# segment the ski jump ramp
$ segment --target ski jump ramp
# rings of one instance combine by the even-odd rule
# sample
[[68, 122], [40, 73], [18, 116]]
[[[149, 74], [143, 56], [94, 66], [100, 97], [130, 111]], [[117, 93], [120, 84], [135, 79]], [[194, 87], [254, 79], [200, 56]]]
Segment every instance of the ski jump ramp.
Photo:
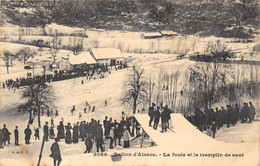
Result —
[[178, 150], [185, 149], [195, 150], [202, 151], [200, 150], [207, 151], [211, 151], [217, 147], [223, 150], [224, 149], [230, 149], [230, 145], [216, 140], [212, 138], [201, 132], [188, 121], [186, 119], [184, 116], [178, 113], [172, 113], [171, 116], [171, 122], [169, 122], [172, 126], [173, 128], [169, 130], [169, 128], [166, 133], [162, 133], [161, 130], [160, 121], [157, 130], [154, 130], [153, 127], [149, 127], [149, 121], [150, 117], [146, 114], [136, 114], [134, 115], [136, 119], [150, 138], [152, 140], [159, 146], [166, 149], [180, 149]]

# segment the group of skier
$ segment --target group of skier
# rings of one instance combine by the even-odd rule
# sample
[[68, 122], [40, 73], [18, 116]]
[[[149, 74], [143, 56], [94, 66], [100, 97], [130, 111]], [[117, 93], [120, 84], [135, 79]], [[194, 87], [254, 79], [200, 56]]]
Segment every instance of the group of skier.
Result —
[[158, 125], [161, 118], [161, 123], [162, 131], [160, 132], [167, 132], [167, 129], [170, 128], [169, 124], [170, 124], [169, 122], [171, 118], [170, 113], [171, 115], [171, 111], [168, 107], [168, 105], [165, 105], [165, 107], [159, 106], [156, 107], [156, 104], [154, 103], [153, 102], [151, 107], [149, 107], [148, 114], [150, 118], [149, 122], [149, 126], [152, 127], [152, 122], [153, 124], [153, 129], [157, 130]]

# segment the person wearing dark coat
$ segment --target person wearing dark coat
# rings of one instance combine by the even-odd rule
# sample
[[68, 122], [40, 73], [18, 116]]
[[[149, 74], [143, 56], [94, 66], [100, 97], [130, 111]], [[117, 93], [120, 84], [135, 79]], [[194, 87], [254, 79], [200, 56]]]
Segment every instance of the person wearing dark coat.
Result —
[[166, 105], [164, 109], [165, 109], [166, 113], [166, 128], [169, 128], [169, 122], [171, 118], [170, 113], [171, 115], [171, 111], [168, 107], [168, 105]]
[[111, 127], [112, 119], [111, 117], [106, 123], [105, 134], [105, 136], [108, 140], [108, 136], [110, 132], [112, 125]]
[[250, 105], [249, 110], [249, 117], [248, 115], [249, 119], [249, 122], [250, 124], [253, 119], [254, 121], [254, 117], [256, 113], [255, 114], [255, 109], [252, 103], [253, 102], [249, 102], [249, 107]]
[[116, 143], [117, 141], [116, 140], [118, 139], [118, 145], [121, 146], [121, 132], [118, 124], [116, 124], [114, 132], [114, 144], [116, 147]]
[[160, 114], [159, 109], [160, 109], [158, 105], [157, 108], [154, 113], [154, 122], [153, 129], [157, 130], [158, 125], [160, 118]]
[[83, 142], [86, 137], [87, 133], [87, 130], [88, 126], [87, 128], [88, 124], [87, 125], [85, 121], [83, 121], [81, 129], [81, 138]]
[[167, 112], [164, 108], [163, 110], [160, 116], [161, 116], [161, 120], [162, 130], [161, 132], [164, 133], [162, 132], [167, 132], [166, 121], [167, 123]]
[[244, 105], [241, 111], [242, 119], [241, 118], [242, 122], [243, 123], [247, 122], [247, 118], [249, 110], [248, 103], [244, 103]]
[[105, 138], [108, 138], [108, 131], [109, 133], [108, 129], [109, 131], [109, 126], [107, 118], [108, 118], [106, 115], [104, 121], [103, 119], [104, 132]]
[[148, 114], [150, 118], [149, 123], [149, 127], [152, 127], [152, 123], [154, 119], [154, 108], [155, 104], [153, 102], [151, 107], [149, 107], [149, 111]]
[[52, 125], [50, 128], [49, 135], [50, 140], [51, 139], [54, 139], [55, 137], [54, 129]]
[[3, 148], [4, 137], [3, 134], [2, 129], [0, 129], [0, 148]]
[[91, 140], [90, 136], [87, 136], [85, 142], [86, 147], [86, 151], [83, 153], [90, 153], [91, 149], [92, 149], [93, 143], [92, 138]]
[[30, 138], [32, 133], [30, 127], [29, 129], [29, 124], [25, 130], [24, 129], [25, 138], [25, 142], [26, 144], [30, 144]]
[[98, 153], [100, 148], [101, 152], [103, 152], [104, 151], [102, 146], [103, 140], [103, 136], [102, 127], [100, 126], [99, 125], [96, 129], [95, 139], [96, 143], [97, 151]]
[[9, 131], [6, 127], [6, 123], [5, 125], [4, 123], [2, 131], [3, 133], [4, 138], [4, 142], [3, 142], [5, 146], [7, 141], [9, 145], [10, 143], [10, 137], [11, 133]]
[[70, 144], [71, 142], [71, 130], [70, 132], [71, 128], [72, 128], [70, 123], [68, 123], [66, 127], [65, 126], [66, 132], [65, 143]]
[[119, 134], [123, 135], [123, 129], [125, 125], [126, 127], [126, 122], [123, 116], [122, 119], [119, 125], [120, 131], [121, 133]]
[[235, 122], [236, 124], [239, 118], [240, 110], [238, 105], [236, 102], [234, 112], [235, 121], [234, 119]]
[[215, 138], [215, 135], [217, 127], [215, 121], [212, 122], [211, 130], [213, 134], [213, 136], [211, 137]]
[[79, 131], [78, 126], [77, 124], [75, 125], [74, 123], [73, 132], [73, 143], [78, 143], [78, 129]]
[[45, 122], [45, 124], [43, 128], [44, 132], [45, 141], [48, 142], [49, 132], [48, 122]]
[[228, 105], [227, 104], [227, 108], [226, 121], [228, 129], [230, 126], [232, 113], [231, 112], [230, 106]]
[[16, 146], [20, 145], [19, 144], [19, 134], [18, 127], [17, 125], [14, 131], [15, 143]]
[[60, 139], [64, 139], [65, 138], [64, 133], [64, 126], [62, 120], [59, 125], [57, 127], [58, 132], [57, 134], [58, 142]]
[[88, 132], [91, 136], [92, 140], [94, 138], [95, 124], [95, 122], [93, 118], [92, 117], [91, 121], [88, 126]]
[[[50, 149], [51, 149], [51, 155], [49, 155], [53, 158], [54, 162], [54, 166], [56, 166], [56, 162], [57, 164], [57, 166], [59, 166], [62, 160], [60, 152], [60, 149], [58, 143], [58, 138], [55, 138], [55, 141], [52, 145]], [[58, 160], [58, 164], [57, 162]]]
[[34, 133], [35, 139], [35, 140], [39, 140], [40, 139], [39, 134], [39, 128], [35, 128], [37, 129], [33, 129], [35, 130], [35, 135]]
[[216, 107], [215, 117], [215, 121], [218, 131], [220, 129], [221, 125], [221, 113], [219, 109], [217, 108]]

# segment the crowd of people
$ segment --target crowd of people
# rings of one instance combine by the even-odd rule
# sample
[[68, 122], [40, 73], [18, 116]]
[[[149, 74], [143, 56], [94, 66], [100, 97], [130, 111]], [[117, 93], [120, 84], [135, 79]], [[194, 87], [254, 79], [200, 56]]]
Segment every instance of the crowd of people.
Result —
[[[126, 118], [124, 112], [122, 112], [121, 121], [118, 123], [116, 119], [108, 118], [107, 115], [103, 121], [103, 124], [100, 123], [100, 120], [96, 120], [92, 118], [90, 122], [83, 121], [74, 123], [73, 126], [69, 123], [66, 125], [64, 125], [63, 117], [56, 129], [55, 129], [54, 124], [53, 119], [51, 119], [51, 124], [49, 128], [49, 122], [45, 122], [45, 124], [43, 127], [43, 133], [46, 143], [49, 139], [53, 139], [57, 138], [57, 142], [64, 138], [66, 144], [77, 143], [80, 141], [85, 141], [86, 148], [85, 153], [89, 153], [93, 147], [94, 142], [96, 142], [96, 146], [97, 152], [101, 151], [101, 152], [105, 151], [103, 145], [105, 140], [109, 140], [109, 148], [111, 149], [116, 145], [122, 146], [121, 140], [123, 139], [123, 148], [130, 148], [130, 127], [132, 124], [131, 122], [134, 118]], [[0, 129], [0, 146], [2, 147], [6, 145], [7, 143], [10, 144], [10, 136], [11, 134], [4, 123], [3, 129]], [[29, 124], [24, 131], [25, 141], [26, 144], [30, 144], [33, 131], [32, 130]], [[19, 135], [20, 137], [18, 126], [16, 126], [14, 131], [15, 145], [19, 147]], [[35, 140], [40, 140], [40, 132], [39, 128], [34, 128], [34, 134]], [[55, 133], [55, 130], [58, 132]]]
[[241, 121], [241, 123], [251, 123], [254, 119], [256, 113], [253, 105], [250, 101], [248, 105], [248, 103], [244, 103], [242, 110], [237, 103], [232, 107], [231, 105], [226, 105], [226, 109], [223, 105], [221, 108], [216, 107], [214, 111], [214, 109], [205, 109], [204, 112], [202, 111], [198, 108], [195, 109], [195, 111], [194, 115], [186, 116], [185, 116], [193, 125], [197, 126], [200, 131], [202, 131], [206, 130], [208, 134], [215, 138], [216, 131], [218, 130], [225, 125], [229, 128], [232, 124], [233, 126], [239, 121]]
[[[60, 149], [58, 144], [62, 139], [67, 144], [76, 144], [80, 142], [84, 142], [86, 148], [84, 153], [89, 153], [94, 150], [95, 145], [95, 152], [101, 152], [105, 151], [105, 142], [107, 141], [109, 149], [112, 149], [116, 146], [123, 146], [123, 148], [129, 148], [130, 144], [131, 136], [134, 136], [134, 127], [136, 138], [140, 132], [140, 125], [134, 117], [127, 117], [122, 110], [120, 123], [115, 119], [109, 118], [106, 116], [102, 123], [98, 120], [92, 119], [88, 122], [84, 120], [78, 122], [64, 124], [64, 119], [62, 118], [58, 125], [55, 126], [53, 118], [51, 118], [50, 123], [46, 121], [43, 127], [43, 139], [47, 142], [51, 139], [55, 140], [51, 147], [51, 157], [53, 157], [55, 164], [58, 160], [58, 166], [61, 161]], [[242, 123], [251, 123], [254, 119], [255, 114], [255, 109], [251, 101], [248, 106], [246, 102], [241, 110], [237, 104], [233, 107], [227, 104], [226, 109], [224, 107], [214, 109], [207, 109], [202, 111], [198, 108], [196, 108], [193, 116], [185, 116], [191, 123], [198, 127], [200, 131], [206, 130], [206, 133], [214, 138], [217, 130], [224, 126], [225, 123], [228, 128], [231, 125], [235, 125], [240, 119]], [[151, 107], [149, 107], [148, 114], [150, 118], [148, 125], [157, 131], [159, 122], [161, 122], [161, 133], [167, 132], [168, 129], [173, 130], [170, 124], [171, 114], [173, 111], [170, 110], [166, 104], [163, 108], [163, 105], [157, 106], [153, 102]], [[8, 144], [10, 144], [10, 137], [11, 133], [7, 128], [6, 124], [4, 124], [2, 129], [0, 129], [0, 148], [2, 148]], [[29, 124], [24, 130], [25, 144], [31, 144], [32, 137], [33, 132]], [[19, 127], [15, 125], [14, 134], [14, 142], [15, 146], [19, 146]], [[34, 135], [36, 141], [40, 139], [40, 128], [34, 128]], [[75, 110], [75, 106], [71, 107], [76, 111]], [[142, 112], [146, 113], [143, 109]]]
[[[79, 77], [86, 77], [87, 80], [95, 79], [99, 78], [101, 79], [105, 77], [104, 73], [108, 73], [111, 74], [111, 72], [107, 67], [103, 67], [103, 68], [81, 70], [77, 69], [69, 70], [60, 70], [56, 72], [53, 73], [55, 74], [45, 74], [41, 76], [32, 76], [30, 75], [25, 78], [26, 77], [22, 77], [14, 79], [9, 79], [3, 82], [2, 85], [3, 89], [7, 88], [8, 89], [18, 89], [23, 86], [26, 86], [34, 84], [41, 84], [47, 82], [49, 83], [55, 81], [59, 81], [63, 80], [72, 79]], [[121, 69], [121, 67], [117, 67], [116, 70], [119, 69]], [[84, 83], [83, 79], [82, 81], [82, 85]]]

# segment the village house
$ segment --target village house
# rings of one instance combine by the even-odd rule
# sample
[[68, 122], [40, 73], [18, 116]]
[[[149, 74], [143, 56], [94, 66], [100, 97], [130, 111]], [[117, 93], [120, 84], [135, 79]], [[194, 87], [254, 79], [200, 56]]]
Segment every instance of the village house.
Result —
[[93, 68], [97, 65], [97, 61], [93, 58], [89, 52], [80, 52], [76, 54], [72, 53], [70, 53], [67, 58], [65, 57], [60, 59], [60, 61], [58, 63], [58, 68], [61, 70], [69, 70], [73, 69], [88, 68]]
[[97, 49], [92, 49], [91, 48], [90, 53], [95, 60], [97, 61], [99, 67], [104, 66], [122, 66], [123, 64], [124, 59], [123, 55], [122, 55], [120, 50], [115, 48], [95, 48]]

